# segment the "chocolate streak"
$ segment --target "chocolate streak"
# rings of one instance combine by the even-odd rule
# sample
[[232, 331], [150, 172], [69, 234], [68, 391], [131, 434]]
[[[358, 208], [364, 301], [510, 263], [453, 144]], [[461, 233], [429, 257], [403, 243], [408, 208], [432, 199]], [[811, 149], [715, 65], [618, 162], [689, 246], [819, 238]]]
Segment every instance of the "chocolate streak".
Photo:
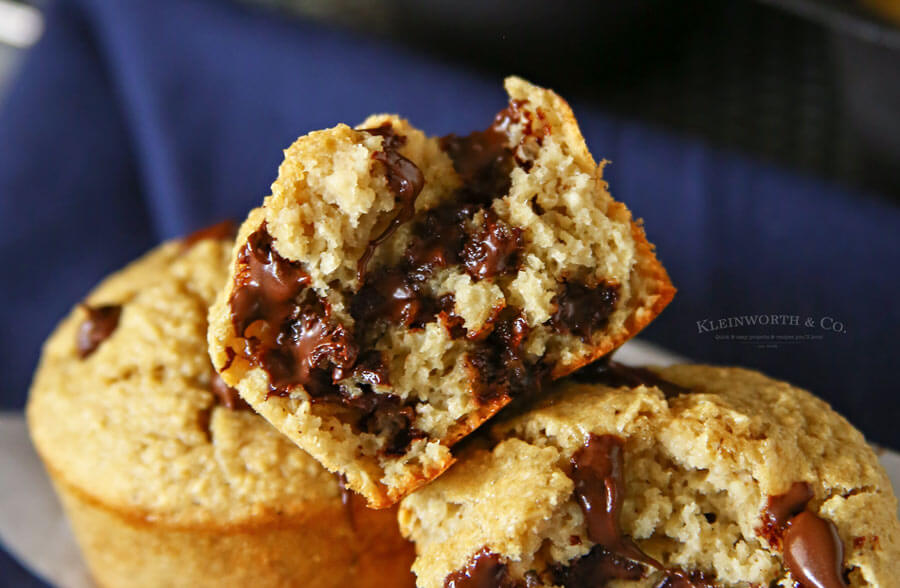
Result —
[[117, 328], [122, 309], [121, 305], [103, 305], [94, 307], [87, 304], [81, 304], [87, 315], [79, 327], [76, 337], [76, 347], [80, 358], [84, 359], [93, 353]]
[[389, 121], [376, 128], [366, 129], [362, 131], [383, 137], [382, 150], [373, 154], [373, 158], [385, 165], [388, 184], [400, 204], [398, 212], [379, 236], [369, 242], [357, 265], [357, 277], [359, 284], [364, 283], [367, 265], [376, 248], [394, 233], [400, 225], [408, 221], [413, 217], [416, 199], [423, 187], [425, 182], [423, 174], [413, 162], [399, 154], [399, 150], [406, 142], [406, 137], [395, 133]]
[[766, 508], [762, 515], [763, 526], [757, 531], [773, 545], [782, 549], [785, 566], [801, 588], [848, 588], [843, 576], [844, 546], [833, 523], [806, 509], [814, 494], [811, 485], [804, 482], [795, 482], [786, 494], [769, 497]]
[[568, 567], [555, 570], [555, 580], [568, 588], [588, 588], [612, 579], [638, 579], [644, 576], [646, 565], [666, 574], [657, 588], [711, 588], [714, 580], [702, 572], [668, 568], [644, 553], [621, 529], [619, 521], [624, 493], [624, 473], [623, 440], [613, 435], [591, 435], [586, 445], [577, 451], [571, 459], [572, 469], [571, 477], [575, 483], [574, 493], [586, 520], [588, 538], [596, 544], [591, 551]]

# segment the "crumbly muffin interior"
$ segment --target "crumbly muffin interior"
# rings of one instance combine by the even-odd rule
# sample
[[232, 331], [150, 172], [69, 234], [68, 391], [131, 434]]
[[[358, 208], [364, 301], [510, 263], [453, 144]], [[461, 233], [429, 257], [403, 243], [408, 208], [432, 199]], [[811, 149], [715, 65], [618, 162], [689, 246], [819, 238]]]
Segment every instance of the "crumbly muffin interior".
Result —
[[[678, 366], [658, 372], [664, 379], [691, 392], [666, 395], [657, 387], [618, 388], [569, 381], [534, 410], [492, 427], [490, 435], [469, 447], [443, 477], [401, 502], [401, 530], [416, 543], [418, 558], [413, 568], [422, 588], [468, 585], [459, 579], [489, 572], [512, 586], [589, 586], [604, 579], [614, 586], [792, 586], [803, 578], [792, 576], [786, 561], [800, 523], [785, 526], [783, 519], [795, 514], [804, 523], [834, 525], [844, 552], [838, 576], [849, 586], [887, 586], [899, 574], [900, 526], [896, 518], [896, 503], [888, 479], [861, 435], [824, 403], [805, 392], [750, 371], [700, 366]], [[611, 553], [592, 540], [592, 522], [579, 502], [578, 455], [598, 439], [621, 440], [622, 486], [617, 521], [621, 535], [603, 542], [618, 545]], [[813, 585], [840, 586], [833, 577]]]
[[298, 440], [322, 429], [329, 433], [300, 443], [330, 468], [344, 471], [353, 489], [384, 487], [408, 490], [450, 465], [449, 447], [516, 396], [537, 393], [543, 381], [560, 376], [613, 349], [648, 322], [666, 305], [674, 290], [626, 207], [611, 198], [566, 103], [553, 93], [512, 77], [506, 84], [512, 100], [488, 129], [464, 136], [428, 137], [404, 120], [387, 114], [371, 117], [354, 130], [344, 125], [302, 137], [287, 151], [271, 196], [245, 222], [238, 240], [232, 285], [214, 312], [221, 316], [211, 332], [212, 355], [226, 382], [237, 387], [257, 410]]

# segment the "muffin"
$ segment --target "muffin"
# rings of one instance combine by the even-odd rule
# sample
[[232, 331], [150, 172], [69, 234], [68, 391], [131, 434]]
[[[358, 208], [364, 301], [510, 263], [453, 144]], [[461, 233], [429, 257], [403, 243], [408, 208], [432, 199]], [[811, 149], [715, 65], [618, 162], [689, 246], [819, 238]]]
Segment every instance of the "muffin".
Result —
[[210, 313], [209, 353], [222, 378], [275, 427], [332, 471], [338, 472], [376, 508], [386, 507], [440, 474], [454, 461], [450, 448], [517, 396], [539, 393], [542, 383], [565, 375], [618, 347], [650, 322], [671, 299], [675, 291], [639, 224], [624, 205], [612, 199], [567, 104], [558, 95], [514, 77], [505, 82], [511, 101], [488, 128], [465, 136], [429, 137], [398, 116], [375, 115], [354, 129], [344, 125], [300, 137], [286, 152], [271, 194], [240, 228], [226, 287]]
[[101, 283], [58, 327], [45, 345], [26, 411], [32, 439], [46, 466], [94, 578], [101, 586], [314, 586], [412, 586], [412, 547], [399, 536], [394, 512], [368, 510], [361, 499], [349, 499], [339, 480], [271, 427], [217, 377], [209, 361], [206, 342], [208, 308], [225, 281], [233, 237], [223, 226], [180, 242], [166, 243]]
[[889, 479], [861, 434], [823, 402], [807, 392], [749, 370], [684, 364], [664, 369], [630, 369], [615, 365], [581, 380], [566, 379], [533, 408], [491, 425], [479, 439], [469, 439], [456, 464], [438, 480], [400, 502], [400, 529], [416, 543], [417, 558], [413, 568], [421, 588], [581, 586], [684, 588], [771, 586], [813, 588], [893, 586], [900, 575], [900, 525]]

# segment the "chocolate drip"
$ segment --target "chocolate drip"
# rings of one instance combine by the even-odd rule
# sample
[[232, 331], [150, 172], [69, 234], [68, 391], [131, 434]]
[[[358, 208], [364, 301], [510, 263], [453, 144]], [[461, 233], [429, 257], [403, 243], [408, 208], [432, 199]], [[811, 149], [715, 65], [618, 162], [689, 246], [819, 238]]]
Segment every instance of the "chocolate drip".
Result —
[[623, 387], [634, 388], [640, 386], [655, 387], [662, 391], [666, 398], [672, 398], [684, 394], [689, 394], [691, 390], [665, 380], [650, 370], [643, 368], [628, 366], [614, 361], [607, 356], [573, 373], [572, 378], [580, 382], [601, 384], [611, 387]]
[[520, 584], [512, 580], [509, 574], [507, 566], [498, 555], [490, 552], [486, 547], [473, 556], [464, 568], [448, 575], [444, 582], [444, 588], [520, 588]]
[[498, 218], [494, 211], [490, 210], [485, 214], [484, 225], [479, 231], [472, 235], [461, 252], [462, 260], [468, 274], [476, 281], [517, 271], [520, 264], [520, 252], [523, 246], [522, 236], [522, 228], [511, 227]]
[[220, 222], [197, 230], [182, 239], [182, 246], [184, 250], [189, 249], [199, 242], [206, 239], [219, 240], [234, 239], [237, 233], [238, 225], [232, 220], [228, 219]]
[[663, 566], [642, 552], [621, 530], [619, 520], [624, 494], [624, 474], [623, 440], [613, 435], [591, 435], [587, 444], [576, 452], [571, 459], [572, 467], [571, 477], [575, 483], [575, 495], [587, 522], [588, 538], [614, 554], [658, 568]]
[[209, 388], [219, 403], [231, 410], [250, 410], [249, 406], [240, 396], [237, 390], [227, 385], [217, 373], [213, 373], [210, 382]]
[[842, 577], [843, 559], [843, 545], [836, 528], [832, 522], [821, 518], [809, 511], [803, 511], [789, 521], [783, 537], [784, 561], [793, 578], [804, 588], [846, 588], [847, 584]]
[[561, 292], [553, 299], [557, 307], [550, 320], [550, 324], [560, 333], [572, 333], [587, 343], [593, 333], [606, 325], [609, 317], [615, 309], [619, 291], [618, 285], [603, 282], [594, 287], [574, 282], [566, 282]]
[[813, 498], [814, 494], [811, 484], [804, 482], [794, 482], [786, 494], [769, 497], [762, 518], [763, 526], [757, 531], [774, 546], [780, 546], [783, 533], [789, 520], [806, 509], [808, 502]]
[[376, 128], [364, 129], [364, 132], [383, 137], [382, 150], [373, 154], [373, 158], [383, 163], [386, 169], [386, 177], [389, 185], [399, 203], [399, 211], [380, 235], [370, 241], [358, 262], [357, 271], [357, 279], [360, 284], [364, 283], [367, 265], [376, 248], [394, 233], [401, 224], [410, 220], [414, 215], [415, 202], [425, 183], [423, 174], [414, 163], [400, 154], [399, 150], [406, 142], [406, 137], [396, 134], [391, 124], [387, 122]]
[[586, 445], [577, 451], [571, 459], [572, 469], [571, 477], [575, 483], [574, 493], [587, 522], [588, 538], [596, 544], [588, 555], [574, 562], [567, 573], [574, 574], [572, 582], [564, 586], [595, 586], [591, 582], [604, 581], [610, 579], [637, 579], [643, 577], [647, 566], [663, 572], [664, 576], [656, 588], [710, 588], [714, 586], [712, 578], [700, 571], [687, 571], [675, 568], [667, 568], [643, 552], [621, 529], [619, 520], [624, 494], [624, 469], [623, 440], [613, 435], [591, 435]]
[[771, 545], [782, 548], [785, 566], [801, 588], [846, 588], [847, 584], [842, 577], [844, 548], [835, 526], [832, 522], [822, 518], [807, 509], [808, 503], [814, 495], [811, 485], [805, 482], [795, 482], [786, 494], [769, 497], [766, 507], [762, 514], [762, 526], [758, 531]]
[[103, 305], [94, 307], [87, 304], [81, 304], [87, 315], [79, 327], [76, 337], [76, 347], [80, 358], [84, 359], [93, 353], [117, 328], [122, 309], [121, 305]]

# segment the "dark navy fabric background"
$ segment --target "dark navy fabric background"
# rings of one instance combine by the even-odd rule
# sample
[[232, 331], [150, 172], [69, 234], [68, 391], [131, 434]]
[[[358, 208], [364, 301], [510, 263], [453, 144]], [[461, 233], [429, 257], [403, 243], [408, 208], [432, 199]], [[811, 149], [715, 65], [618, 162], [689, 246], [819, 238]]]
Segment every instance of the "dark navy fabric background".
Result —
[[[0, 409], [21, 409], [41, 343], [57, 322], [99, 279], [160, 242], [225, 217], [241, 218], [266, 195], [285, 147], [301, 134], [342, 121], [356, 123], [372, 112], [398, 112], [431, 134], [463, 132], [486, 126], [505, 101], [500, 76], [489, 79], [417, 56], [410, 50], [305, 23], [286, 21], [217, 0], [57, 1], [49, 10], [45, 36], [32, 51], [0, 110], [0, 255], [2, 259], [0, 358]], [[885, 201], [775, 169], [625, 121], [572, 100], [592, 153], [612, 161], [605, 172], [613, 194], [646, 221], [647, 231], [679, 290], [674, 302], [642, 336], [698, 361], [748, 365], [808, 388], [823, 396], [874, 440], [900, 449], [900, 402], [896, 393], [897, 333], [900, 326], [900, 210]], [[844, 324], [843, 334], [808, 328], [782, 329], [778, 332], [822, 334], [824, 339], [767, 348], [713, 339], [713, 333], [698, 333], [697, 320], [761, 313], [833, 318]], [[0, 577], [20, 586], [32, 581], [5, 556], [0, 557]]]

